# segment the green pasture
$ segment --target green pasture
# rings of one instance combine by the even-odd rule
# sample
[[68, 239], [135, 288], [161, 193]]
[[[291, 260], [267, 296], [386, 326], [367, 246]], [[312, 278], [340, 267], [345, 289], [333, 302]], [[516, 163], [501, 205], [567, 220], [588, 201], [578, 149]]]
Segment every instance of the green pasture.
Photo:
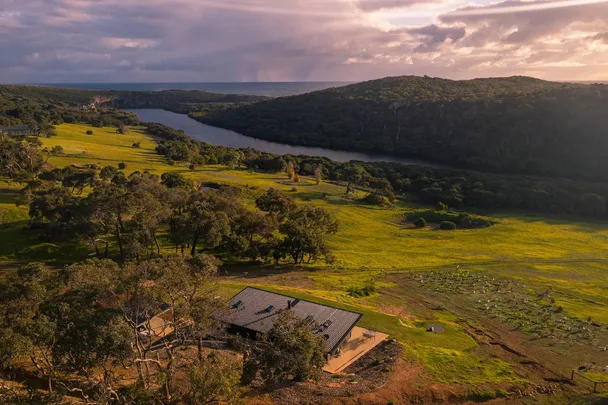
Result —
[[[406, 209], [412, 206], [404, 199], [394, 207], [373, 207], [357, 201], [364, 193], [346, 198], [344, 186], [325, 182], [318, 185], [310, 178], [303, 177], [300, 183], [294, 184], [283, 175], [254, 173], [241, 169], [232, 170], [222, 166], [201, 166], [191, 171], [184, 164], [169, 165], [154, 150], [157, 142], [139, 128], [128, 128], [127, 134], [118, 134], [115, 128], [93, 128], [86, 125], [64, 124], [57, 127], [57, 136], [42, 140], [44, 147], [62, 146], [66, 154], [50, 158], [49, 163], [59, 167], [74, 164], [127, 165], [126, 172], [147, 171], [157, 174], [174, 171], [201, 182], [217, 182], [241, 186], [253, 196], [271, 187], [284, 191], [303, 203], [315, 204], [333, 212], [340, 221], [341, 231], [329, 241], [335, 259], [334, 263], [312, 265], [283, 283], [282, 277], [233, 276], [221, 285], [227, 294], [251, 283], [299, 297], [337, 305], [363, 313], [362, 326], [386, 332], [406, 346], [405, 356], [424, 363], [426, 372], [439, 382], [454, 383], [471, 383], [514, 382], [521, 379], [507, 362], [478, 353], [476, 342], [463, 331], [463, 327], [452, 314], [414, 307], [408, 317], [393, 313], [392, 309], [404, 306], [403, 300], [388, 293], [396, 286], [384, 278], [391, 273], [454, 270], [458, 265], [462, 269], [487, 271], [528, 283], [535, 290], [550, 289], [557, 292], [557, 304], [570, 314], [608, 324], [608, 223], [561, 220], [507, 213], [485, 214], [495, 224], [489, 228], [469, 230], [441, 231], [429, 228], [415, 229], [404, 226], [401, 218]], [[17, 207], [19, 186], [0, 179], [0, 218], [7, 218], [4, 224], [0, 223], [0, 260], [17, 262], [39, 260], [59, 263], [80, 260], [92, 252], [91, 246], [54, 244], [40, 240], [35, 232], [25, 230], [28, 207]], [[346, 291], [351, 287], [362, 287], [373, 278], [377, 290], [368, 297], [354, 298]], [[427, 334], [425, 326], [430, 321], [446, 327], [442, 334]], [[93, 135], [87, 135], [86, 130], [93, 130]], [[140, 148], [131, 147], [139, 141]], [[172, 251], [168, 244], [164, 250]]]

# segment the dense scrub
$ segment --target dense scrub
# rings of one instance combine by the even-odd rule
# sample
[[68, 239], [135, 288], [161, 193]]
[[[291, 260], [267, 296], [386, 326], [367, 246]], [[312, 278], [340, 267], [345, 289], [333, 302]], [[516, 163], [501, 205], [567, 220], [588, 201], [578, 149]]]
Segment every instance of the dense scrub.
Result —
[[459, 81], [412, 76], [387, 78], [298, 96], [277, 99], [238, 108], [201, 114], [193, 112], [193, 118], [258, 138], [302, 145], [419, 157], [456, 166], [516, 173], [559, 175], [606, 179], [608, 164], [604, 151], [608, 148], [608, 117], [605, 113], [608, 103], [608, 88], [603, 85], [580, 85], [548, 82], [525, 77], [482, 79]]

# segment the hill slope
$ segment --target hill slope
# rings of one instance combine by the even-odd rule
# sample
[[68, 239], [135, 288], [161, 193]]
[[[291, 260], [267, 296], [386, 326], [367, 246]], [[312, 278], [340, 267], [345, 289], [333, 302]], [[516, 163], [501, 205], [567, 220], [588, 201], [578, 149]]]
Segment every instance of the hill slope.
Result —
[[454, 165], [510, 172], [607, 178], [608, 169], [608, 86], [556, 83], [525, 77], [498, 78], [457, 81], [436, 78], [407, 76], [388, 78], [291, 97], [270, 100], [233, 109], [191, 114], [195, 119], [237, 131], [249, 136], [288, 143], [420, 157]]

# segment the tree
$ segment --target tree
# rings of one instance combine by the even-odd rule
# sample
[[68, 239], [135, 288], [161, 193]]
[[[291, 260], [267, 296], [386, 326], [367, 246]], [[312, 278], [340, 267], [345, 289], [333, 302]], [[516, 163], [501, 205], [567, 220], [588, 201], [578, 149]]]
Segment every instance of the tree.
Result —
[[318, 186], [321, 182], [322, 178], [322, 169], [319, 165], [316, 169], [315, 167], [314, 174], [316, 183]]
[[293, 176], [293, 181], [296, 183], [300, 183], [300, 179], [301, 181], [299, 174], [295, 173]]
[[192, 181], [186, 178], [179, 173], [173, 172], [168, 172], [161, 175], [161, 183], [169, 188], [175, 188], [180, 187], [186, 189], [192, 189]]
[[259, 344], [255, 345], [244, 363], [243, 383], [250, 384], [259, 374], [266, 386], [270, 387], [277, 383], [288, 381], [304, 381], [310, 379], [318, 379], [322, 372], [322, 368], [325, 363], [325, 340], [322, 334], [314, 334], [309, 322], [296, 316], [291, 310], [281, 310], [272, 328]]
[[118, 169], [120, 170], [124, 170], [128, 167], [127, 166], [124, 162], [120, 162], [118, 165]]
[[22, 349], [21, 353], [12, 353], [12, 357], [18, 356], [28, 358], [36, 369], [47, 381], [47, 388], [51, 394], [53, 390], [53, 384], [57, 371], [57, 366], [53, 354], [56, 343], [56, 324], [47, 316], [40, 311], [47, 301], [59, 293], [60, 287], [51, 270], [42, 263], [31, 263], [22, 267], [14, 274], [0, 281], [0, 325], [8, 325], [10, 330], [3, 333], [5, 339], [18, 342], [13, 350]]
[[95, 133], [91, 130], [87, 130], [86, 133], [88, 135], [92, 135]]
[[280, 250], [284, 255], [292, 258], [294, 264], [301, 264], [306, 260], [310, 262], [322, 257], [328, 260], [330, 256], [329, 248], [326, 241], [327, 236], [338, 232], [339, 228], [339, 223], [331, 214], [324, 209], [311, 206], [304, 206], [288, 213], [284, 222], [280, 225], [279, 230], [285, 236], [280, 245]]
[[443, 221], [442, 223], [441, 221], [440, 228], [442, 230], [456, 230], [457, 227], [455, 223], [450, 221]]
[[448, 207], [447, 205], [442, 202], [438, 202], [436, 206], [436, 210], [439, 211], [447, 211]]
[[422, 216], [414, 221], [414, 226], [419, 229], [421, 228], [425, 228], [427, 225], [427, 221]]
[[275, 234], [278, 229], [278, 222], [276, 216], [272, 215], [267, 215], [258, 211], [254, 211], [244, 210], [241, 214], [234, 218], [232, 222], [232, 231], [229, 238], [230, 242], [229, 247], [230, 251], [237, 257], [244, 258], [254, 261], [260, 258], [267, 260], [277, 243]]
[[101, 179], [105, 181], [109, 181], [113, 179], [118, 173], [118, 169], [112, 166], [109, 166], [109, 165], [102, 168], [99, 175]]
[[191, 364], [186, 368], [187, 378], [187, 384], [183, 387], [182, 392], [179, 396], [183, 402], [189, 405], [204, 405], [237, 404], [242, 391], [240, 384], [240, 379], [242, 366], [242, 362], [236, 355], [222, 352], [211, 352], [198, 362]]
[[181, 233], [174, 236], [179, 240], [185, 232], [190, 235], [191, 245], [191, 255], [196, 255], [198, 245], [202, 243], [208, 248], [216, 248], [230, 232], [231, 218], [243, 209], [239, 202], [229, 196], [225, 196], [214, 190], [210, 190], [206, 192], [200, 191], [196, 191], [191, 194], [186, 206], [182, 213], [175, 211], [172, 220], [174, 224], [181, 224], [174, 229]]
[[19, 140], [0, 134], [0, 175], [7, 176], [15, 181], [24, 183], [35, 178], [42, 170], [45, 164], [38, 147], [40, 141], [36, 140]]
[[294, 178], [295, 174], [295, 170], [294, 165], [292, 161], [289, 161], [287, 164], [286, 172], [287, 176], [290, 180]]
[[124, 233], [126, 232], [127, 220], [132, 215], [135, 202], [134, 195], [123, 187], [112, 184], [100, 184], [87, 198], [86, 203], [90, 208], [90, 221], [94, 224], [98, 224], [104, 233], [112, 233], [116, 240], [120, 253], [121, 259], [125, 260], [125, 242]]
[[296, 208], [296, 204], [294, 199], [286, 195], [275, 189], [271, 188], [256, 200], [256, 207], [261, 210], [273, 214], [284, 215]]
[[364, 185], [364, 179], [367, 174], [365, 170], [358, 164], [354, 164], [346, 167], [342, 172], [341, 176], [343, 181], [347, 183], [345, 194], [347, 195], [352, 192], [353, 186], [358, 185]]
[[49, 153], [50, 156], [60, 156], [64, 154], [65, 152], [63, 147], [59, 145], [57, 145], [53, 147]]

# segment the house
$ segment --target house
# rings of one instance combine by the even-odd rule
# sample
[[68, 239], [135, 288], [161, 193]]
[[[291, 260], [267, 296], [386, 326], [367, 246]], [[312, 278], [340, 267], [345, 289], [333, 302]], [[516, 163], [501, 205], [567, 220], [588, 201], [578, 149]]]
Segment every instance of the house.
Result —
[[326, 344], [325, 349], [328, 365], [325, 370], [332, 373], [341, 371], [385, 339], [387, 335], [362, 329], [356, 326], [363, 314], [288, 296], [252, 287], [247, 287], [230, 299], [228, 309], [216, 313], [216, 317], [227, 325], [230, 332], [239, 333], [253, 338], [270, 331], [281, 310], [290, 310], [297, 316], [308, 321], [316, 334], [323, 334]]
[[5, 134], [11, 136], [37, 136], [41, 133], [37, 127], [23, 124], [18, 125], [10, 127], [4, 127], [0, 128], [0, 134]]

